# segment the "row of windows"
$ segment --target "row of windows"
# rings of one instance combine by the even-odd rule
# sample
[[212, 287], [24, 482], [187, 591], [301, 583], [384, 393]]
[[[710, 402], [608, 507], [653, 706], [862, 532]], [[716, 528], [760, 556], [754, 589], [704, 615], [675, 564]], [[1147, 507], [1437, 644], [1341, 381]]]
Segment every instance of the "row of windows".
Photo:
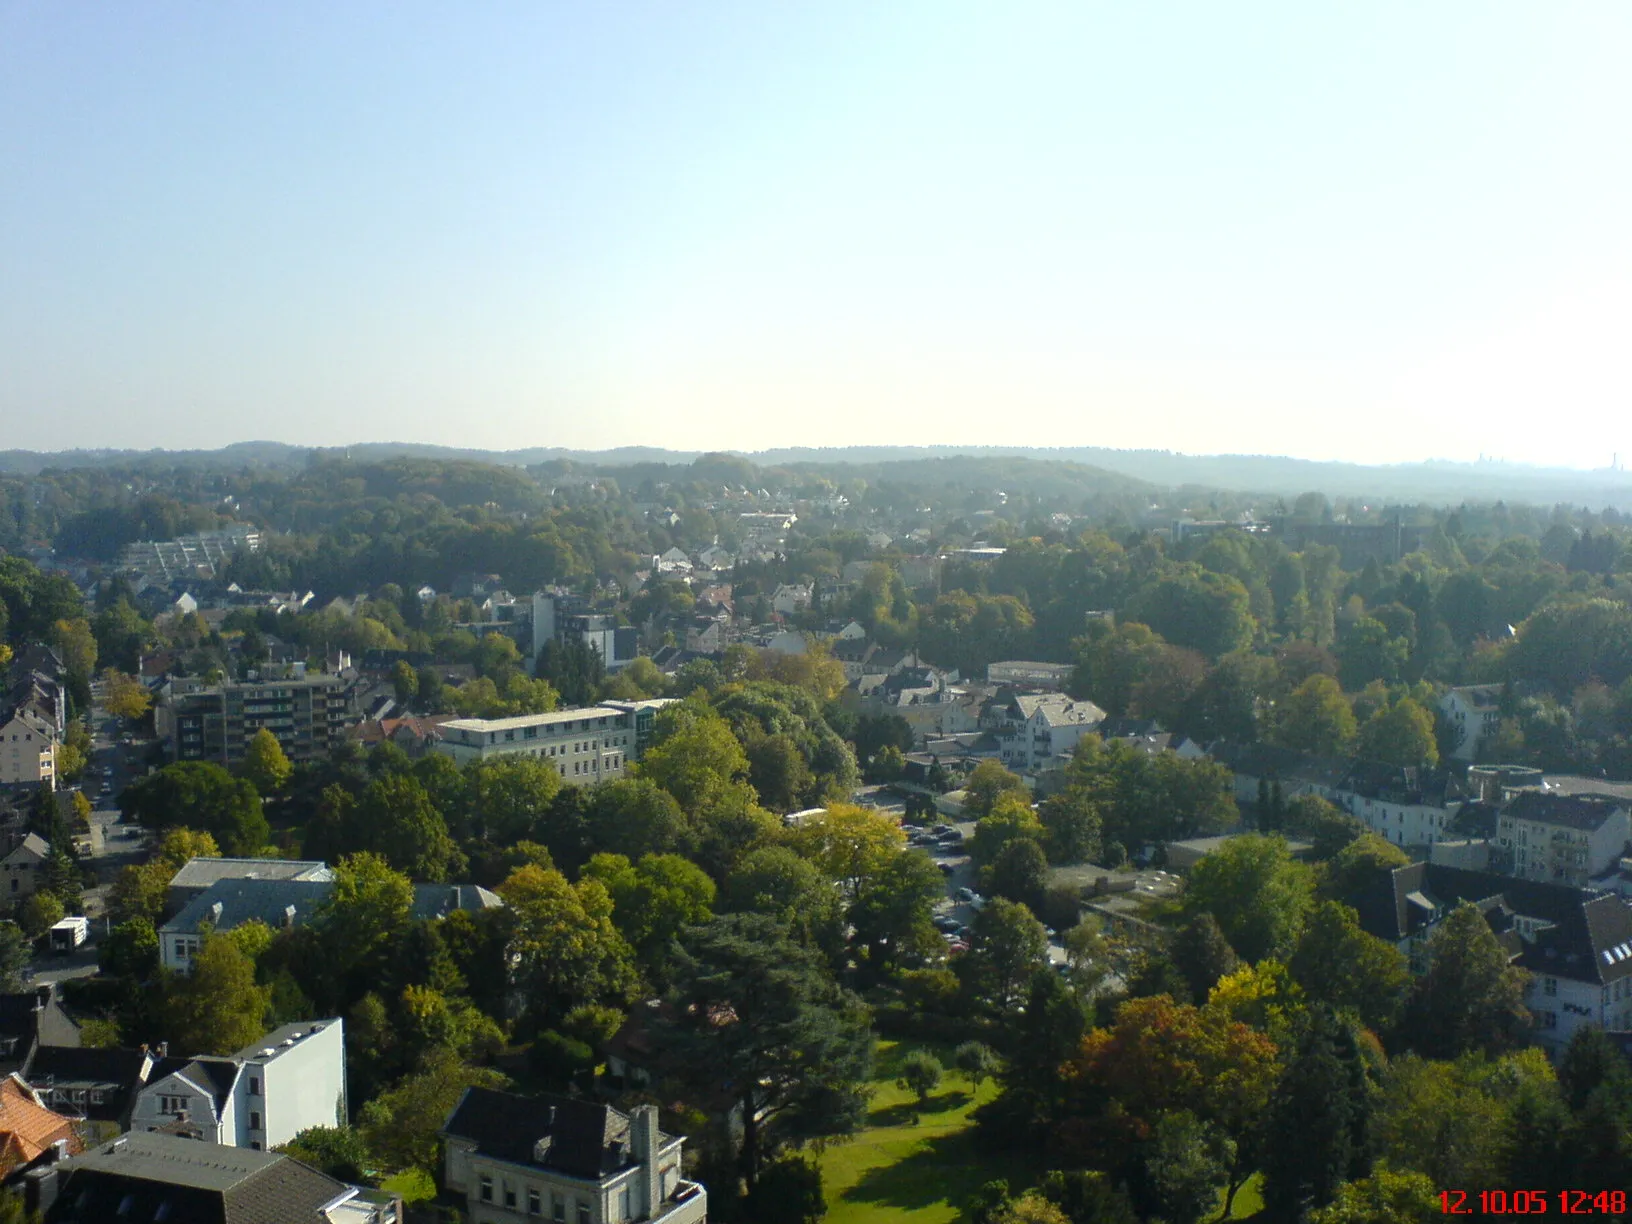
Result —
[[[502, 1202], [503, 1207], [517, 1210], [519, 1196], [525, 1192], [527, 1215], [543, 1218], [545, 1211], [545, 1203], [549, 1204], [550, 1218], [563, 1224], [569, 1220], [569, 1208], [573, 1224], [591, 1224], [592, 1206], [587, 1200], [575, 1196], [571, 1198], [562, 1191], [529, 1186], [523, 1191], [507, 1180], [500, 1180], [496, 1200], [494, 1178], [487, 1173], [479, 1176], [479, 1200], [488, 1203]], [[617, 1214], [613, 1218], [617, 1221], [629, 1220], [631, 1212], [631, 1197], [629, 1188], [624, 1188], [619, 1194]]]

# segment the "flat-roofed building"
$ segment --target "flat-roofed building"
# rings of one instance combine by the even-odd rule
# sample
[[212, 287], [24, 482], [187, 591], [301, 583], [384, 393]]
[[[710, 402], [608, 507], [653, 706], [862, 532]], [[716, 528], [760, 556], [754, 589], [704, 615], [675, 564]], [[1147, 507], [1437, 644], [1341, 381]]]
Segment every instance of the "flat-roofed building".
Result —
[[501, 756], [526, 755], [551, 764], [565, 782], [586, 784], [623, 777], [631, 760], [637, 760], [649, 741], [656, 714], [669, 703], [665, 698], [645, 701], [619, 702], [499, 719], [456, 719], [441, 725], [442, 738], [435, 749], [461, 765]]

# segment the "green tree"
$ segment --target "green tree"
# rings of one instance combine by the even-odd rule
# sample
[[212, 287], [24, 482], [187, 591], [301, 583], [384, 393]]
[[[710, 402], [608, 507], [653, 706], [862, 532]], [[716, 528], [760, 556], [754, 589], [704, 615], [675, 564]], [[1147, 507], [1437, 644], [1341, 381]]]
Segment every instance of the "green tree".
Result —
[[191, 1053], [228, 1055], [255, 1042], [263, 1033], [269, 990], [256, 984], [254, 962], [233, 939], [207, 933], [193, 959], [190, 973], [166, 976], [162, 1007], [169, 1038], [177, 1047]]
[[519, 755], [509, 755], [482, 761], [466, 770], [465, 798], [470, 807], [472, 832], [502, 846], [526, 839], [545, 818], [562, 785], [560, 775], [548, 761]]
[[1325, 873], [1320, 885], [1320, 896], [1352, 905], [1386, 873], [1408, 865], [1410, 860], [1404, 851], [1376, 834], [1367, 832], [1348, 844], [1325, 865]]
[[435, 882], [455, 878], [465, 870], [465, 857], [449, 834], [445, 820], [422, 785], [412, 776], [388, 775], [372, 781], [356, 803], [354, 827], [361, 833], [351, 850], [374, 852], [414, 879]]
[[1127, 609], [1128, 619], [1145, 624], [1173, 645], [1188, 647], [1214, 658], [1248, 647], [1256, 629], [1246, 588], [1236, 579], [1191, 565], [1177, 568], [1160, 576], [1155, 582], [1135, 594]]
[[1181, 927], [1173, 939], [1170, 955], [1174, 966], [1188, 985], [1190, 1000], [1198, 1004], [1204, 1003], [1218, 980], [1239, 969], [1239, 960], [1212, 914], [1204, 911]]
[[1368, 1177], [1341, 1186], [1333, 1203], [1314, 1211], [1309, 1218], [1310, 1224], [1431, 1224], [1443, 1218], [1443, 1206], [1436, 1184], [1424, 1174], [1410, 1170], [1396, 1172], [1380, 1164]]
[[1349, 750], [1356, 737], [1357, 727], [1351, 706], [1335, 678], [1317, 673], [1305, 679], [1278, 704], [1272, 720], [1274, 739], [1282, 746], [1317, 755], [1339, 755]]
[[150, 693], [137, 677], [109, 668], [101, 674], [102, 704], [109, 713], [132, 724], [137, 723], [146, 716], [153, 702]]
[[956, 969], [969, 995], [1001, 1016], [1007, 1015], [1024, 1002], [1025, 990], [1035, 969], [1047, 966], [1047, 939], [1044, 929], [1025, 905], [995, 897], [976, 914], [972, 923], [968, 951], [956, 961]]
[[1035, 912], [1040, 908], [1048, 883], [1048, 864], [1045, 854], [1036, 840], [1028, 837], [1017, 837], [1006, 843], [981, 875], [986, 892], [1025, 904]]
[[270, 796], [279, 793], [287, 784], [293, 772], [293, 766], [275, 735], [266, 727], [259, 728], [246, 747], [242, 773], [254, 786], [261, 796]]
[[1236, 1155], [1234, 1143], [1216, 1127], [1203, 1122], [1185, 1110], [1163, 1115], [1156, 1123], [1145, 1161], [1148, 1176], [1164, 1218], [1172, 1224], [1195, 1224], [1215, 1209], [1220, 1193], [1226, 1188]]
[[822, 813], [809, 817], [792, 835], [791, 844], [839, 887], [843, 897], [854, 899], [900, 855], [905, 844], [905, 834], [894, 820], [876, 811], [848, 804], [833, 804]]
[[404, 660], [398, 659], [393, 666], [391, 676], [395, 696], [398, 704], [406, 709], [420, 692], [419, 677], [412, 666]]
[[765, 1166], [753, 1191], [744, 1202], [745, 1217], [761, 1224], [816, 1224], [826, 1213], [821, 1166], [814, 1160], [798, 1154], [786, 1154]]
[[924, 1049], [915, 1049], [907, 1053], [902, 1059], [898, 1068], [897, 1086], [915, 1094], [921, 1106], [927, 1105], [929, 1096], [939, 1084], [943, 1073], [943, 1066], [933, 1053]]
[[1049, 862], [1056, 864], [1075, 864], [1098, 861], [1101, 853], [1102, 837], [1102, 820], [1098, 805], [1093, 796], [1086, 788], [1073, 787], [1051, 797], [1039, 806], [1038, 813], [1043, 829], [1043, 844]]
[[99, 945], [99, 964], [103, 973], [132, 982], [147, 981], [158, 968], [160, 950], [158, 937], [152, 922], [142, 918], [130, 918], [117, 925]]
[[1395, 947], [1361, 930], [1355, 910], [1335, 901], [1323, 901], [1312, 910], [1289, 964], [1290, 973], [1311, 1000], [1354, 1013], [1370, 1029], [1387, 1029], [1399, 1017], [1412, 986], [1407, 960]]
[[377, 981], [409, 924], [413, 897], [413, 884], [379, 855], [364, 852], [341, 859], [334, 869], [334, 887], [312, 921], [312, 929], [317, 933], [322, 951], [322, 975], [329, 984], [331, 1007], [338, 1007]]
[[1028, 796], [1023, 791], [1002, 791], [994, 803], [978, 821], [970, 847], [971, 854], [977, 864], [988, 866], [994, 863], [1007, 845], [1016, 840], [1025, 840], [1039, 846], [1044, 835], [1044, 829], [1036, 811], [1032, 809]]
[[962, 1043], [954, 1050], [953, 1065], [968, 1082], [972, 1091], [978, 1091], [984, 1081], [996, 1075], [1000, 1068], [1000, 1061], [992, 1049], [979, 1041], [970, 1040]]
[[1029, 807], [1030, 799], [1029, 792], [1022, 780], [994, 760], [984, 760], [972, 771], [965, 785], [964, 813], [967, 819], [981, 820], [991, 813], [1002, 795], [1012, 793]]
[[1403, 696], [1393, 705], [1377, 710], [1359, 731], [1359, 752], [1369, 759], [1407, 767], [1432, 766], [1437, 764], [1439, 758], [1433, 714], [1408, 696]]
[[19, 916], [24, 931], [33, 939], [37, 939], [65, 916], [65, 910], [62, 902], [54, 893], [41, 890], [29, 897], [22, 905]]
[[1201, 860], [1192, 871], [1185, 898], [1185, 910], [1190, 916], [1211, 913], [1232, 948], [1248, 962], [1287, 955], [1294, 946], [1313, 900], [1313, 877], [1308, 867], [1292, 859], [1285, 840], [1277, 836], [1245, 835], [1234, 838]]
[[517, 985], [523, 990], [530, 1019], [537, 1028], [548, 1028], [554, 1021], [582, 1003], [627, 1003], [637, 984], [631, 949], [613, 922], [614, 904], [604, 885], [591, 876], [571, 885], [561, 873], [528, 864], [513, 871], [497, 891], [509, 908], [514, 925], [509, 950]]
[[0, 920], [0, 993], [18, 993], [22, 991], [23, 973], [31, 958], [31, 945], [25, 933], [17, 923], [7, 920]]
[[584, 874], [600, 880], [613, 900], [613, 920], [626, 940], [648, 964], [665, 959], [674, 941], [685, 927], [706, 922], [711, 915], [717, 887], [702, 870], [681, 856], [646, 854], [634, 865], [621, 855], [600, 854], [591, 859]]
[[733, 787], [745, 785], [749, 770], [749, 760], [725, 719], [705, 705], [687, 703], [662, 710], [657, 719], [654, 741], [639, 764], [639, 773], [673, 796], [686, 812], [694, 815], [719, 805]]
[[258, 794], [252, 782], [234, 777], [221, 766], [204, 762], [181, 762], [164, 767], [126, 787], [118, 799], [125, 820], [138, 822], [150, 829], [164, 830], [180, 825], [210, 833], [228, 854], [253, 857], [261, 852], [271, 837]]
[[1525, 972], [1511, 964], [1507, 953], [1493, 933], [1481, 909], [1464, 901], [1435, 930], [1428, 942], [1429, 969], [1419, 981], [1405, 1021], [1416, 1048], [1428, 1056], [1450, 1058], [1476, 1049], [1494, 1054], [1513, 1047], [1520, 1040], [1530, 1021], [1524, 1004]]
[[619, 779], [599, 785], [590, 792], [587, 812], [590, 843], [594, 849], [625, 854], [634, 860], [649, 854], [680, 852], [690, 848], [694, 839], [691, 825], [676, 799], [647, 777]]
[[676, 1063], [697, 1086], [712, 1090], [729, 1083], [743, 1108], [742, 1169], [751, 1190], [769, 1153], [781, 1139], [804, 1139], [852, 1133], [864, 1111], [864, 1085], [871, 1066], [872, 1043], [865, 1006], [831, 981], [819, 960], [772, 919], [756, 915], [726, 915], [687, 933], [678, 963], [673, 1034]]
[[1316, 1010], [1273, 1094], [1263, 1149], [1265, 1205], [1273, 1219], [1299, 1220], [1312, 1208], [1330, 1204], [1342, 1183], [1361, 1170], [1368, 1088], [1352, 1038], [1329, 1013]]
[[362, 1134], [349, 1125], [309, 1127], [299, 1132], [287, 1144], [275, 1149], [344, 1182], [355, 1185], [364, 1182], [372, 1162]]
[[466, 1065], [450, 1050], [433, 1053], [426, 1065], [362, 1107], [357, 1124], [375, 1164], [389, 1173], [414, 1168], [431, 1172], [439, 1168], [440, 1128], [468, 1088], [503, 1089], [508, 1081], [498, 1071]]
[[944, 879], [929, 856], [915, 849], [897, 853], [881, 871], [871, 876], [849, 909], [849, 920], [854, 930], [853, 946], [866, 949], [868, 965], [886, 965], [900, 970], [943, 946], [932, 922], [934, 904], [945, 896]]

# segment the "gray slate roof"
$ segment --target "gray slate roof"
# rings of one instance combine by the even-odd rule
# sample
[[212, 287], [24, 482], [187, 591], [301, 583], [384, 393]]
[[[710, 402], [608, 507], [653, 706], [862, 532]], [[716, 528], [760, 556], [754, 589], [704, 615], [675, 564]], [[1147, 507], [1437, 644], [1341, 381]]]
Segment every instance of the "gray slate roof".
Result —
[[191, 1224], [317, 1224], [324, 1219], [321, 1210], [346, 1192], [346, 1184], [284, 1155], [223, 1146], [152, 1133], [132, 1132], [57, 1166], [61, 1180], [57, 1201], [46, 1216], [48, 1224], [150, 1224], [157, 1221]]
[[[553, 1095], [530, 1097], [477, 1087], [468, 1088], [442, 1128], [444, 1134], [473, 1142], [480, 1153], [506, 1162], [552, 1169], [577, 1177], [597, 1180], [636, 1163], [628, 1151], [629, 1117], [603, 1103]], [[547, 1136], [551, 1141], [542, 1161], [535, 1160], [537, 1141]], [[660, 1145], [670, 1142], [673, 1136], [659, 1134]]]
[[[252, 920], [262, 921], [275, 930], [282, 926], [292, 906], [294, 925], [307, 923], [333, 892], [332, 880], [278, 880], [242, 878], [221, 880], [207, 888], [160, 928], [162, 933], [192, 933], [209, 921], [217, 931], [226, 931]], [[488, 889], [469, 884], [415, 884], [411, 915], [415, 919], [440, 918], [458, 909], [475, 912], [503, 905], [499, 897]]]
[[176, 872], [169, 883], [172, 888], [206, 888], [222, 879], [244, 879], [319, 880], [332, 879], [332, 872], [325, 862], [254, 858], [212, 858], [196, 857], [191, 859]]

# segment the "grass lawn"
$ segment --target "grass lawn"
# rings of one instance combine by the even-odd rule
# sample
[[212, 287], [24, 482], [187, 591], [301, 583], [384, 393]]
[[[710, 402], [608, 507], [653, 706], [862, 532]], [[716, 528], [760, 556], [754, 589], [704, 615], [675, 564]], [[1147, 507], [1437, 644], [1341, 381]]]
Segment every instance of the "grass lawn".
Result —
[[975, 1136], [970, 1111], [996, 1095], [996, 1086], [988, 1080], [976, 1096], [954, 1070], [943, 1080], [920, 1115], [914, 1094], [895, 1085], [896, 1067], [901, 1057], [913, 1048], [931, 1048], [944, 1062], [950, 1059], [950, 1048], [882, 1040], [878, 1048], [878, 1067], [868, 1125], [852, 1139], [830, 1146], [821, 1159], [829, 1211], [824, 1224], [894, 1224], [897, 1220], [921, 1224], [953, 1224], [970, 1194], [991, 1179], [1004, 1178], [1017, 1190], [1030, 1183], [1036, 1172], [1013, 1157], [984, 1150]]

